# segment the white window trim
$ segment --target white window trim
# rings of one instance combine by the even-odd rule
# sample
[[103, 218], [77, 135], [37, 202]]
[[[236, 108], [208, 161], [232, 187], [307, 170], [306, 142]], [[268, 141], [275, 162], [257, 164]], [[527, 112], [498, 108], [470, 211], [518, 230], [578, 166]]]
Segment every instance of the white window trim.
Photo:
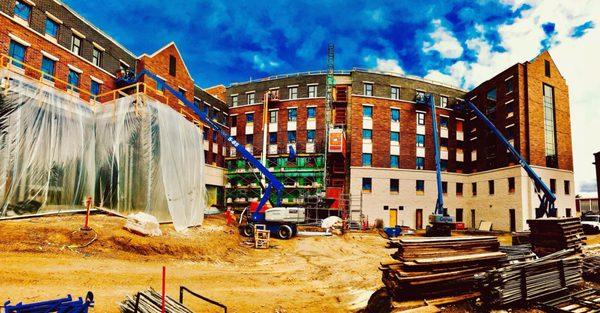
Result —
[[91, 80], [92, 80], [102, 85], [104, 84], [104, 81], [91, 75], [90, 76]]
[[504, 80], [507, 81], [513, 78], [515, 76], [513, 75], [509, 76], [509, 77]]
[[17, 36], [10, 33], [9, 34], [10, 39], [11, 39], [20, 44], [27, 47], [30, 47], [31, 45], [30, 43], [24, 40]]
[[232, 114], [228, 115], [231, 117], [237, 116], [240, 114], [237, 113]]
[[73, 34], [82, 39], [86, 39], [86, 36], [80, 32], [73, 28], [71, 28], [71, 30], [73, 33]]
[[307, 86], [317, 86], [320, 84], [318, 83], [311, 83], [307, 84]]
[[46, 16], [50, 19], [57, 23], [62, 25], [63, 24], [64, 24], [62, 20], [60, 20], [60, 19], [49, 12], [47, 11], [45, 11]]
[[464, 123], [465, 119], [456, 117], [455, 119], [459, 121], [463, 121]]
[[400, 108], [398, 107], [391, 106], [390, 109], [395, 109], [400, 110]]
[[285, 109], [289, 110], [290, 109], [296, 109], [297, 111], [298, 107], [288, 107]]
[[477, 98], [477, 95], [474, 96], [469, 99], [471, 101]]
[[426, 111], [416, 110], [414, 111], [417, 113], [421, 113], [426, 114]]
[[442, 114], [439, 114], [440, 117], [444, 117], [449, 119], [450, 117], [450, 116]]
[[300, 86], [297, 84], [295, 85], [288, 85], [287, 88], [296, 88]]
[[183, 87], [178, 85], [178, 87], [179, 89], [184, 91], [187, 92], [189, 91], [185, 88], [183, 88]]
[[243, 113], [247, 115], [250, 114], [254, 114], [255, 112], [256, 111], [252, 111], [248, 112]]
[[101, 46], [97, 43], [96, 42], [92, 42], [93, 46], [99, 50], [103, 52], [107, 51], [106, 50], [106, 49]]
[[277, 111], [280, 109], [276, 108], [274, 109], [269, 109], [269, 112], [273, 111]]
[[505, 104], [509, 104], [515, 101], [513, 100], [515, 99], [511, 99], [511, 100], [505, 102]]
[[42, 55], [47, 58], [53, 61], [58, 62], [59, 60], [59, 58], [43, 50], [41, 50]]
[[306, 108], [316, 108], [319, 106], [315, 105], [307, 105]]
[[375, 106], [372, 104], [362, 104], [362, 106], [366, 106], [373, 107]]
[[230, 97], [234, 97], [239, 96], [239, 94], [231, 94]]
[[248, 91], [244, 93], [247, 94], [255, 93], [255, 90], [251, 90], [253, 91]]
[[83, 73], [83, 70], [80, 69], [75, 66], [74, 66], [70, 64], [68, 64], [69, 69], [73, 70], [73, 71], [78, 73], [81, 74]]
[[279, 87], [273, 87], [269, 88], [269, 90], [278, 90], [281, 88]]
[[362, 81], [363, 84], [370, 84], [374, 85], [374, 82], [372, 81]]
[[515, 124], [513, 123], [511, 124], [510, 124], [504, 127], [506, 128], [510, 128], [515, 126]]
[[121, 59], [118, 60], [118, 61], [129, 68], [131, 68], [131, 66], [126, 62]]

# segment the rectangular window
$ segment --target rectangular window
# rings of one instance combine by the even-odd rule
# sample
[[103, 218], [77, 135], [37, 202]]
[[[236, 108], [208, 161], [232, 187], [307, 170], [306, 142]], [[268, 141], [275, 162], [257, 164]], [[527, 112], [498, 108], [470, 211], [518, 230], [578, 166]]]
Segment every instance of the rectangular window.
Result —
[[475, 182], [473, 183], [472, 184], [472, 195], [475, 196], [477, 195], [477, 183]]
[[570, 195], [570, 181], [566, 180], [564, 182], [564, 191], [565, 195]]
[[255, 93], [248, 93], [247, 96], [247, 104], [254, 104], [255, 102]]
[[100, 67], [101, 67], [102, 63], [102, 51], [96, 48], [93, 48], [92, 63], [97, 66]]
[[51, 37], [56, 38], [58, 37], [59, 25], [58, 23], [53, 20], [49, 18], [46, 19], [45, 28], [45, 34]]
[[399, 132], [391, 132], [390, 135], [390, 140], [393, 142], [399, 142]]
[[157, 90], [162, 93], [163, 91], [164, 93], [165, 86], [165, 82], [163, 80], [159, 79], [156, 82], [157, 86]]
[[440, 170], [443, 171], [447, 171], [447, 160], [442, 159], [441, 161], [440, 159]]
[[449, 120], [449, 118], [444, 116], [440, 116], [440, 127], [443, 128], [448, 128]]
[[79, 37], [75, 35], [73, 35], [72, 38], [71, 47], [71, 51], [76, 55], [80, 55], [81, 51], [81, 43], [82, 39]]
[[[186, 90], [185, 90], [181, 88], [178, 89], [178, 90], [181, 95], [185, 98], [186, 96]], [[212, 114], [208, 114], [211, 116], [212, 116]]]
[[512, 194], [513, 193], [515, 192], [515, 178], [513, 177], [509, 177], [508, 180], [508, 192]]
[[416, 91], [415, 100], [418, 101], [425, 101], [426, 99], [426, 97], [425, 92], [421, 91], [416, 90], [418, 91]]
[[397, 155], [390, 155], [390, 167], [393, 168], [399, 168], [399, 156]]
[[390, 192], [393, 193], [399, 193], [399, 179], [390, 179]]
[[420, 125], [425, 125], [425, 113], [418, 112], [417, 115], [417, 124]]
[[456, 183], [456, 196], [462, 196], [463, 194], [463, 183]]
[[288, 121], [296, 121], [297, 119], [297, 109], [295, 108], [290, 108], [292, 109], [288, 109]]
[[444, 96], [440, 96], [440, 107], [442, 108], [446, 108], [448, 105], [448, 97]]
[[544, 61], [545, 72], [545, 76], [547, 77], [551, 77], [550, 66], [550, 62], [547, 60]]
[[552, 193], [556, 193], [556, 179], [550, 179], [550, 188]]
[[231, 96], [232, 102], [232, 107], [234, 107], [238, 106], [238, 97], [236, 94], [235, 96]]
[[417, 157], [416, 160], [416, 169], [421, 170], [425, 169], [424, 168], [425, 159], [422, 157]]
[[394, 122], [399, 122], [400, 117], [400, 113], [399, 109], [391, 109], [391, 120]]
[[14, 14], [15, 16], [25, 21], [29, 22], [31, 13], [31, 6], [26, 4], [22, 1], [18, 0], [15, 1]]
[[68, 84], [67, 89], [73, 91], [78, 92], [78, 88], [80, 84], [80, 74], [72, 70], [70, 70], [68, 76], [68, 80], [69, 86]]
[[371, 166], [372, 164], [372, 154], [368, 153], [363, 153], [362, 156], [362, 166]]
[[487, 99], [489, 100], [496, 101], [497, 99], [497, 92], [495, 87], [487, 92]]
[[247, 134], [246, 137], [246, 144], [251, 145], [253, 145], [253, 134]]
[[513, 78], [512, 78], [505, 81], [506, 93], [510, 93], [510, 92], [514, 91]]
[[373, 84], [369, 83], [364, 83], [364, 95], [367, 96], [373, 96]]
[[514, 106], [513, 102], [506, 104], [505, 109], [507, 114], [514, 113]]
[[416, 193], [419, 194], [424, 194], [425, 188], [425, 184], [424, 180], [416, 180]]
[[298, 97], [298, 88], [296, 87], [289, 87], [288, 89], [289, 99], [297, 99]]
[[231, 125], [229, 126], [233, 127], [237, 127], [237, 115], [235, 116], [231, 116]]
[[316, 107], [308, 107], [307, 110], [307, 116], [309, 119], [312, 118], [316, 118]]
[[171, 55], [169, 57], [169, 74], [172, 76], [176, 76], [176, 60], [175, 56]]
[[209, 129], [206, 127], [204, 127], [203, 130], [203, 140], [207, 140], [208, 136]]
[[495, 191], [495, 187], [494, 180], [489, 180], [488, 183], [489, 195], [494, 195]]
[[555, 167], [558, 165], [556, 151], [556, 144], [555, 115], [554, 92], [553, 87], [545, 84], [544, 83], [543, 88], [544, 121], [545, 141], [546, 167]]
[[212, 133], [212, 141], [216, 143], [217, 141], [217, 133], [218, 132], [214, 131]]
[[416, 146], [419, 147], [424, 147], [425, 141], [425, 136], [423, 135], [417, 134], [416, 137]]
[[296, 143], [296, 131], [288, 131], [287, 133], [287, 137], [288, 143]]
[[365, 106], [367, 105], [363, 106], [363, 118], [372, 118], [373, 112], [373, 107], [371, 106]]
[[271, 132], [273, 133], [269, 133], [269, 144], [277, 144], [277, 133], [275, 132]]
[[308, 130], [307, 133], [307, 142], [312, 143], [314, 143], [315, 139], [315, 134], [316, 134], [315, 130]]
[[311, 85], [309, 86], [308, 87], [308, 97], [311, 98], [316, 98], [317, 96], [317, 85]]
[[372, 179], [370, 178], [362, 178], [362, 191], [366, 193], [370, 193], [372, 190]]
[[362, 133], [363, 139], [364, 140], [372, 140], [372, 130], [370, 129], [363, 129]]
[[278, 111], [274, 110], [273, 111], [269, 111], [269, 123], [273, 124], [277, 123], [277, 115]]
[[447, 194], [448, 192], [448, 183], [446, 181], [442, 181], [442, 192], [443, 194]]
[[100, 93], [100, 83], [94, 80], [91, 80], [90, 89], [90, 93], [95, 96], [98, 96]]
[[391, 87], [391, 99], [398, 100], [400, 95], [400, 88], [398, 87]]
[[14, 41], [10, 42], [9, 52], [9, 56], [13, 59], [12, 62], [13, 65], [19, 68], [24, 68], [25, 57], [26, 47]]
[[44, 56], [42, 59], [42, 67], [41, 69], [44, 75], [43, 76], [44, 79], [49, 81], [54, 82], [55, 70], [55, 68], [56, 62]]
[[253, 113], [250, 113], [246, 114], [246, 123], [248, 124], [252, 124], [254, 121], [254, 115]]

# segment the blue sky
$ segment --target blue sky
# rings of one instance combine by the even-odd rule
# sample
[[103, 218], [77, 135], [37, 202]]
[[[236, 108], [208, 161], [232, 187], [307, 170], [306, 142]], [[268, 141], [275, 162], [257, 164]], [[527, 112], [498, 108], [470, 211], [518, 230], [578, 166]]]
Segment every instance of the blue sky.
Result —
[[596, 73], [600, 68], [597, 56], [600, 52], [600, 1], [588, 0], [569, 1], [551, 0], [473, 0], [459, 1], [445, 0], [423, 1], [318, 1], [296, 0], [292, 1], [136, 0], [104, 0], [100, 6], [97, 1], [63, 0], [69, 5], [136, 54], [151, 53], [172, 41], [176, 42], [197, 84], [203, 87], [242, 81], [277, 74], [325, 69], [327, 43], [335, 44], [335, 65], [338, 70], [356, 67], [398, 72], [445, 82], [465, 88], [471, 88], [515, 63], [529, 60], [545, 49], [549, 49], [570, 87], [576, 183], [579, 192], [589, 192], [595, 188], [591, 163], [591, 152], [600, 151], [600, 140], [586, 137], [590, 130], [600, 134], [600, 111], [593, 100], [600, 98], [600, 88]]

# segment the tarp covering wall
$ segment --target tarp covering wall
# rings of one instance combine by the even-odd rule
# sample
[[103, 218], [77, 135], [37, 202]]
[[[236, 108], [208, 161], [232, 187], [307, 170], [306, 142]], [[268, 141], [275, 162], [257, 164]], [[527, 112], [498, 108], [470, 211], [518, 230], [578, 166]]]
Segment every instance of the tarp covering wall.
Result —
[[1, 88], [0, 111], [0, 217], [72, 211], [83, 209], [86, 196], [92, 196], [96, 205], [124, 214], [142, 211], [154, 215], [161, 221], [172, 221], [178, 231], [202, 223], [205, 205], [204, 156], [202, 136], [198, 127], [164, 104], [143, 95], [124, 97], [108, 103], [91, 106], [78, 98], [10, 72], [0, 72], [5, 88]]

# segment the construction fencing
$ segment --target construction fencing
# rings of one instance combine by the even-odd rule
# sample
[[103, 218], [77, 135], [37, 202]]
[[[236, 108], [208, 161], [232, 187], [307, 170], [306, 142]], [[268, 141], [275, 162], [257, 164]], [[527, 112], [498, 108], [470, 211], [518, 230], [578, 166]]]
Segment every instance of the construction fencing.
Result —
[[204, 155], [201, 130], [177, 112], [154, 99], [141, 94], [126, 96], [107, 103], [91, 105], [77, 97], [4, 69], [0, 74], [2, 81], [0, 101], [0, 217], [22, 216], [83, 210], [86, 197], [92, 196], [96, 205], [123, 215], [142, 211], [155, 216], [162, 222], [172, 221], [176, 230], [181, 231], [191, 226], [202, 224], [205, 204]]

